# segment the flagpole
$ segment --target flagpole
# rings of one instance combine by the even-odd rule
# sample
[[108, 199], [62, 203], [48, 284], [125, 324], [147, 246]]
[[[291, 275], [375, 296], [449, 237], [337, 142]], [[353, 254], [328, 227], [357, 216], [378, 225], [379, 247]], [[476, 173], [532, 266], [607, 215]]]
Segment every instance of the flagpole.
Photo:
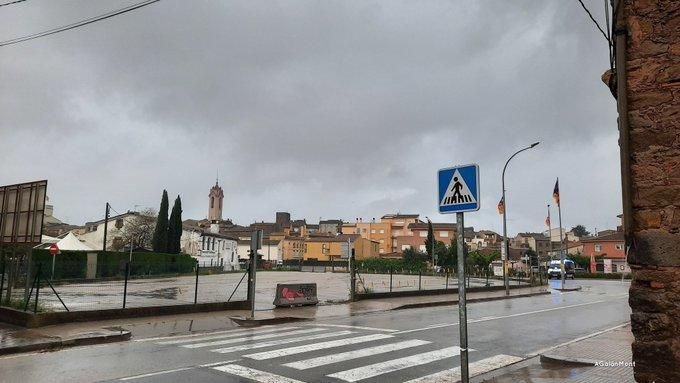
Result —
[[562, 203], [558, 202], [558, 207], [559, 225], [560, 237], [561, 247], [560, 251], [561, 273], [562, 285], [562, 289], [564, 289], [565, 277], [565, 267], [564, 263], [565, 259], [564, 248], [563, 234], [561, 216], [561, 204]]
[[[550, 209], [550, 204], [548, 204], [547, 207], [548, 226], [549, 230], [550, 246], [550, 256], [552, 257], [553, 250], [551, 222]], [[539, 266], [539, 272], [540, 270], [540, 264]]]

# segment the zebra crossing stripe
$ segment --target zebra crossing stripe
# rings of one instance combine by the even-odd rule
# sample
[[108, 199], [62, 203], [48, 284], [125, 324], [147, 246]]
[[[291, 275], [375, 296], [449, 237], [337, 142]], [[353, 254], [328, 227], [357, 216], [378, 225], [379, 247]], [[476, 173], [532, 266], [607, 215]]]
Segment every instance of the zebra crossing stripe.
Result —
[[304, 382], [297, 380], [274, 374], [234, 364], [219, 366], [212, 368], [216, 370], [234, 375], [247, 379], [261, 383], [304, 383]]
[[228, 353], [253, 349], [277, 346], [280, 345], [300, 342], [327, 338], [348, 335], [354, 333], [351, 331], [346, 330], [334, 332], [300, 337], [287, 339], [276, 340], [258, 343], [235, 346], [211, 350], [211, 352], [222, 353]]
[[343, 339], [293, 347], [246, 355], [244, 357], [257, 360], [263, 360], [276, 358], [291, 355], [320, 350], [327, 349], [349, 345], [363, 343], [378, 340], [393, 338], [393, 336], [388, 334], [372, 334], [374, 335], [369, 335], [346, 339]]
[[[485, 373], [523, 360], [523, 358], [510, 355], [499, 354], [492, 357], [480, 360], [469, 364], [469, 374], [471, 377]], [[437, 383], [454, 382], [460, 379], [460, 366], [412, 380], [404, 383]]]
[[202, 337], [211, 335], [233, 333], [241, 333], [247, 331], [243, 329], [231, 329], [233, 330], [228, 330], [209, 332], [204, 332], [185, 335], [178, 335], [155, 337], [138, 339], [134, 339], [133, 342], [140, 342], [161, 341], [171, 339], [178, 339], [191, 338]]
[[[189, 336], [185, 336], [180, 339], [175, 339], [166, 341], [158, 342], [155, 344], [163, 345], [167, 345], [187, 343], [203, 341], [207, 340], [227, 338], [240, 336], [254, 333], [255, 329], [247, 329], [243, 330], [231, 330], [224, 332], [212, 333], [209, 335], [201, 334], [203, 335], [199, 337], [187, 338]], [[295, 329], [297, 329], [300, 327], [284, 327], [282, 328], [278, 328], [262, 329], [257, 332], [258, 334], [276, 332]]]
[[452, 357], [460, 354], [460, 348], [456, 346], [451, 347], [400, 358], [373, 364], [327, 375], [329, 377], [340, 379], [349, 382], [354, 382], [401, 370], [412, 367], [426, 364]]
[[317, 332], [324, 331], [326, 329], [316, 328], [311, 329], [303, 329], [299, 330], [280, 333], [272, 333], [268, 334], [244, 337], [235, 338], [229, 339], [223, 339], [214, 341], [184, 345], [180, 347], [192, 349], [199, 348], [244, 342], [265, 339], [288, 336], [301, 335]]
[[417, 339], [415, 340], [410, 340], [351, 351], [313, 358], [285, 364], [283, 366], [294, 368], [300, 370], [304, 370], [340, 362], [375, 355], [396, 351], [419, 346], [431, 343], [432, 342]]

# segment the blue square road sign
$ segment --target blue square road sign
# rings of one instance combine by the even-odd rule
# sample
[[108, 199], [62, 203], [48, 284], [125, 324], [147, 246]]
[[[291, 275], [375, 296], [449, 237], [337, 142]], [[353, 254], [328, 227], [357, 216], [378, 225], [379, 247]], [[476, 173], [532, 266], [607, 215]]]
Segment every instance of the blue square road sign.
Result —
[[442, 169], [438, 170], [438, 192], [439, 212], [443, 214], [476, 211], [480, 209], [479, 176], [479, 168], [477, 164], [465, 165]]

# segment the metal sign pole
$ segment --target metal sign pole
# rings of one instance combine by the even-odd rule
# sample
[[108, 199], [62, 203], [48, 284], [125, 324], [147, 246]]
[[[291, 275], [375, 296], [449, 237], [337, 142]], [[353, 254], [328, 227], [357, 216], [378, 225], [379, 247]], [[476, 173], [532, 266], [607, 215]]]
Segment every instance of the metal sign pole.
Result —
[[257, 264], [258, 250], [261, 249], [263, 233], [262, 230], [257, 230], [251, 234], [251, 257], [250, 288], [250, 294], [249, 298], [251, 302], [251, 314], [250, 319], [254, 319], [255, 309], [255, 300], [256, 294], [255, 290], [256, 284], [256, 272]]
[[461, 379], [462, 383], [469, 383], [468, 358], [467, 325], [466, 298], [465, 275], [465, 254], [464, 231], [464, 213], [456, 213], [457, 240], [458, 268], [459, 322], [460, 337]]

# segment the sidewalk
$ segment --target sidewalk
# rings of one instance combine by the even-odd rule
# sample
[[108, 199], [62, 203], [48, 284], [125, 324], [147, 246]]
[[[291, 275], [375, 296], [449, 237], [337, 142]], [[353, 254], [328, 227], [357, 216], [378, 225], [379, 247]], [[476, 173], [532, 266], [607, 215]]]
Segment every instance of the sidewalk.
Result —
[[634, 383], [631, 346], [633, 339], [630, 323], [600, 334], [580, 340], [542, 352], [540, 356], [500, 370], [478, 377], [474, 382], [503, 383], [567, 383]]
[[[99, 343], [130, 339], [178, 335], [234, 328], [238, 326], [228, 317], [249, 316], [251, 312], [244, 310], [226, 311], [124, 319], [89, 322], [72, 323], [42, 327], [35, 329], [27, 329], [0, 323], [0, 355], [12, 353], [58, 348], [73, 345]], [[256, 319], [266, 320], [312, 320], [321, 318], [344, 317], [374, 312], [378, 312], [409, 308], [457, 304], [458, 294], [376, 299], [344, 303], [256, 311]], [[512, 289], [509, 297], [505, 297], [505, 290], [467, 293], [468, 302], [495, 300], [545, 294], [547, 286]]]

